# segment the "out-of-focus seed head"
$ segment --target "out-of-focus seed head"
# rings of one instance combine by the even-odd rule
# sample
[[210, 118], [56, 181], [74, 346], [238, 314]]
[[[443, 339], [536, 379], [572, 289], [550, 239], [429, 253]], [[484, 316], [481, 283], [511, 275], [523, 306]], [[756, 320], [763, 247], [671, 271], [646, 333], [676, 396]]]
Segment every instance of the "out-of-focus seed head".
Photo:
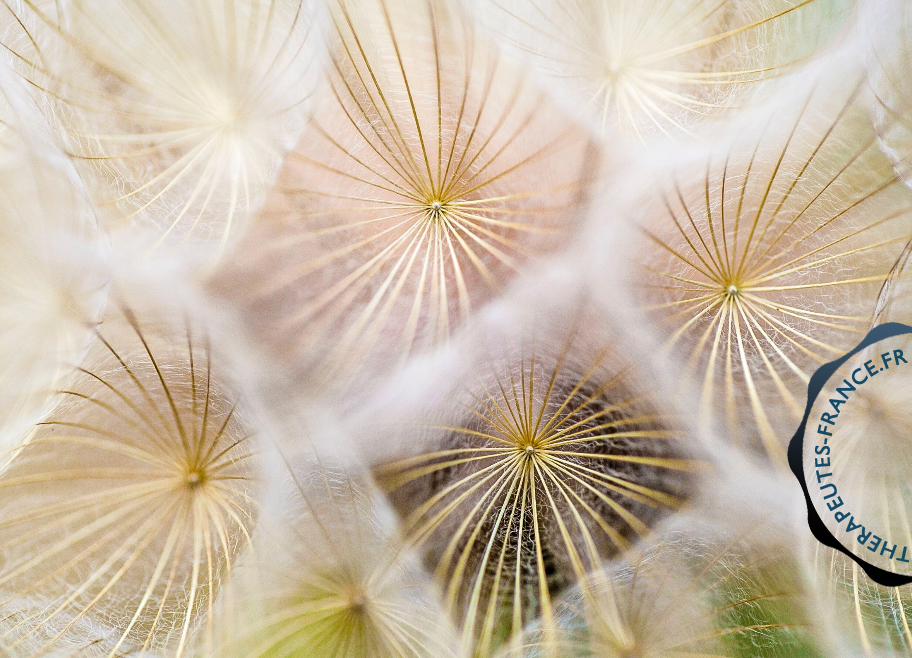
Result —
[[762, 82], [785, 73], [811, 54], [844, 26], [851, 11], [851, 3], [843, 0], [764, 0], [753, 2], [718, 0], [475, 0], [481, 14], [504, 40], [523, 53], [557, 88], [600, 125], [642, 139], [654, 134], [678, 135], [691, 131], [697, 123], [738, 109], [748, 101]]
[[14, 67], [35, 91], [64, 145], [88, 180], [107, 227], [114, 229], [129, 224], [144, 230], [150, 249], [189, 241], [195, 249], [216, 258], [252, 212], [257, 209], [281, 157], [303, 124], [317, 64], [309, 35], [312, 19], [303, 0], [288, 2], [249, 0], [72, 0], [65, 3], [18, 3], [5, 6], [15, 30], [7, 38]]

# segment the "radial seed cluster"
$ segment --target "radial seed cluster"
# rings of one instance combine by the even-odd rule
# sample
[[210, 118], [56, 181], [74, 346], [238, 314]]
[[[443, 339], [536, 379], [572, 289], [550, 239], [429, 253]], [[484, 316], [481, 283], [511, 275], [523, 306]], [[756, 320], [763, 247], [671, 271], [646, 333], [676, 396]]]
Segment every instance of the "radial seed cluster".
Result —
[[[839, 552], [815, 539], [806, 506], [848, 508], [891, 546], [912, 548], [908, 378], [898, 363], [853, 395], [825, 453], [788, 447], [805, 414], [844, 405], [813, 394], [814, 374], [884, 323], [912, 323], [912, 8], [902, 0], [5, 0], [0, 11], [0, 653], [15, 658], [557, 658], [912, 656], [910, 588], [877, 586], [859, 559], [902, 575], [897, 561], [859, 540]], [[845, 500], [798, 487], [817, 457]], [[848, 543], [839, 516], [822, 522]]]

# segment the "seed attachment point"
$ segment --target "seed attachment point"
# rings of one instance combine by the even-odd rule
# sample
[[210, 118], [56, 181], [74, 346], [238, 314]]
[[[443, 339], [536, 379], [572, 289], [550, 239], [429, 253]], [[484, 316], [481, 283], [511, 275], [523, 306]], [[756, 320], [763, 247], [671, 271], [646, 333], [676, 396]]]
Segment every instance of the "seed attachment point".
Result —
[[202, 473], [196, 470], [188, 472], [187, 479], [187, 484], [191, 489], [195, 489], [199, 487], [203, 482], [203, 478]]

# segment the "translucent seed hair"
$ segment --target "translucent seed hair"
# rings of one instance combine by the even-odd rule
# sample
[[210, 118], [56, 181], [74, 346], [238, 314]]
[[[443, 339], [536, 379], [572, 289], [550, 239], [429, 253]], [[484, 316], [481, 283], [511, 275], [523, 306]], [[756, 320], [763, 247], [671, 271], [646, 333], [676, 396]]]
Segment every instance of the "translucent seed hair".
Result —
[[398, 3], [382, 0], [332, 0], [326, 32], [332, 57], [313, 121], [285, 163], [277, 185], [248, 240], [240, 246], [230, 269], [214, 280], [216, 291], [239, 304], [246, 326], [277, 356], [314, 389], [338, 387], [358, 374], [361, 379], [388, 371], [416, 352], [441, 344], [531, 263], [565, 245], [601, 164], [593, 142], [579, 127], [562, 115], [539, 89], [477, 31], [457, 4], [426, 0]]
[[131, 225], [143, 230], [149, 247], [188, 242], [211, 257], [217, 256], [258, 205], [280, 159], [305, 120], [313, 72], [318, 66], [309, 39], [312, 18], [303, 0], [288, 2], [249, 0], [111, 0], [95, 1], [73, 0], [63, 3], [7, 3], [1, 11], [16, 30], [5, 40], [14, 67], [28, 83], [89, 183], [109, 229]]
[[70, 384], [59, 392], [59, 401], [52, 414], [39, 423], [29, 444], [18, 453], [0, 480], [0, 539], [4, 560], [0, 567], [0, 646], [14, 656], [44, 655], [82, 644], [104, 656], [164, 652], [172, 656], [188, 656], [209, 637], [213, 601], [237, 557], [248, 547], [256, 520], [256, 484], [258, 477], [256, 439], [225, 372], [213, 357], [204, 331], [180, 315], [163, 315], [142, 304], [128, 306], [119, 295], [97, 332], [92, 349]]

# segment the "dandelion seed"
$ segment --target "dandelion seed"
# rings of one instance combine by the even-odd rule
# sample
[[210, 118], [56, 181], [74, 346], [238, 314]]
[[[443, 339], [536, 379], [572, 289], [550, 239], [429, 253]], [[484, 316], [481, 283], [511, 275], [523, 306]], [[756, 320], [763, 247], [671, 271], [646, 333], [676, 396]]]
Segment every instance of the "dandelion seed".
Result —
[[104, 217], [112, 228], [130, 221], [154, 235], [150, 248], [165, 242], [192, 240], [199, 246], [208, 242], [220, 251], [259, 203], [281, 155], [300, 129], [311, 89], [308, 81], [313, 58], [307, 39], [310, 19], [301, 0], [286, 3], [255, 0], [111, 0], [93, 1], [75, 0], [50, 7], [30, 2], [3, 6], [11, 24], [25, 28], [25, 34], [9, 33], [3, 43], [13, 54], [13, 63], [46, 104], [48, 117], [63, 136], [64, 144], [92, 182], [97, 202], [110, 210]]
[[435, 601], [428, 586], [386, 522], [381, 495], [368, 486], [363, 477], [348, 472], [332, 461], [313, 456], [295, 463], [290, 479], [287, 474], [280, 480], [291, 485], [282, 491], [282, 504], [272, 508], [272, 516], [259, 522], [257, 551], [239, 565], [231, 588], [227, 591], [217, 628], [221, 638], [214, 655], [245, 657], [304, 655], [315, 658], [444, 658], [455, 655], [453, 635], [443, 611]]
[[160, 320], [140, 322], [132, 309], [109, 313], [85, 364], [69, 387], [61, 392], [56, 410], [38, 426], [30, 443], [17, 455], [0, 481], [0, 618], [0, 647], [15, 655], [47, 655], [78, 643], [88, 626], [108, 629], [92, 644], [100, 656], [164, 651], [173, 656], [189, 656], [196, 634], [205, 634], [213, 597], [236, 557], [249, 542], [255, 515], [253, 494], [256, 469], [250, 435], [212, 358], [204, 336], [190, 328], [169, 329]]
[[363, 375], [395, 365], [414, 351], [441, 343], [478, 308], [497, 294], [531, 258], [556, 251], [568, 236], [598, 164], [595, 149], [585, 134], [553, 108], [545, 96], [476, 34], [456, 5], [429, 0], [409, 5], [377, 0], [332, 2], [329, 33], [332, 55], [326, 88], [311, 125], [286, 162], [275, 193], [249, 240], [239, 247], [237, 262], [215, 281], [218, 292], [242, 303], [250, 329], [296, 370], [317, 380], [316, 389], [351, 380], [354, 368], [364, 366]]
[[[797, 111], [781, 112], [748, 150], [739, 146], [706, 162], [702, 181], [678, 177], [659, 191], [660, 202], [641, 223], [646, 236], [635, 272], [647, 311], [661, 326], [667, 347], [682, 354], [701, 388], [701, 418], [708, 423], [716, 412], [734, 443], [764, 454], [784, 466], [784, 445], [803, 413], [807, 381], [816, 368], [851, 349], [871, 326], [879, 293], [909, 238], [912, 201], [882, 157], [856, 100], [858, 86], [850, 94], [810, 93]], [[824, 103], [830, 107], [819, 121]]]
[[633, 376], [617, 365], [617, 345], [604, 346], [591, 360], [577, 356], [568, 338], [558, 356], [535, 355], [500, 362], [466, 394], [465, 421], [437, 427], [429, 440], [436, 448], [377, 467], [379, 481], [403, 515], [408, 541], [423, 549], [428, 563], [444, 587], [447, 603], [462, 624], [464, 645], [476, 644], [477, 655], [488, 655], [539, 616], [547, 626], [553, 615], [553, 597], [598, 567], [603, 559], [628, 549], [659, 517], [683, 504], [692, 484], [692, 473], [701, 463], [689, 457], [680, 435], [633, 386]]
[[572, 656], [599, 658], [606, 656], [713, 656], [750, 657], [821, 655], [815, 632], [811, 589], [793, 552], [793, 546], [774, 525], [758, 520], [750, 510], [746, 513], [755, 522], [752, 528], [736, 523], [733, 530], [713, 527], [709, 516], [692, 515], [686, 524], [674, 523], [650, 546], [629, 559], [629, 564], [614, 564], [590, 575], [584, 585], [569, 592], [556, 604], [555, 637], [549, 638], [542, 627], [531, 627], [522, 645], [505, 654], [513, 658], [521, 656]]
[[744, 3], [727, 0], [650, 0], [475, 0], [493, 29], [522, 52], [558, 85], [558, 90], [586, 107], [590, 116], [606, 126], [642, 139], [654, 133], [681, 134], [700, 121], [738, 107], [760, 82], [775, 76], [814, 52], [844, 23], [852, 8], [849, 2], [822, 0], [784, 0]]

